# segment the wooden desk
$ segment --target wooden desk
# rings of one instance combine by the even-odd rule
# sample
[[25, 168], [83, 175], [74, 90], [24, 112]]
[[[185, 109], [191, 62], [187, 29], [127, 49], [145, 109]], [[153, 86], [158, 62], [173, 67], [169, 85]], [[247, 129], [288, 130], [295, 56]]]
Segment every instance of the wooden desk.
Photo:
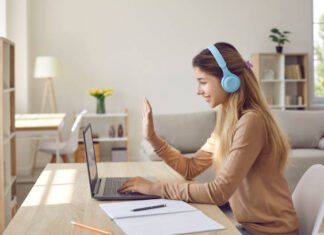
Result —
[[[59, 141], [60, 136], [59, 135], [60, 131], [64, 124], [64, 119], [66, 115], [65, 113], [44, 113], [40, 114], [16, 114], [15, 117], [16, 136], [19, 137], [43, 139], [44, 138], [55, 138], [58, 146], [60, 139]], [[56, 155], [56, 162], [60, 161], [59, 160], [59, 153], [57, 148]]]
[[[31, 234], [35, 235], [42, 234], [95, 234], [85, 230], [71, 226], [70, 221], [72, 220], [106, 230], [112, 231], [114, 235], [122, 233], [115, 223], [109, 218], [99, 206], [100, 202], [91, 198], [86, 167], [86, 165], [81, 163], [69, 164], [48, 164], [40, 176], [20, 208], [4, 232], [5, 235], [14, 234]], [[106, 162], [98, 164], [99, 175], [120, 177], [127, 176], [131, 177], [136, 176], [153, 176], [161, 180], [183, 181], [182, 177], [163, 162]], [[240, 234], [233, 223], [229, 220], [217, 206], [204, 204], [192, 204], [209, 216], [225, 226], [225, 230], [206, 232], [201, 234], [230, 235]]]

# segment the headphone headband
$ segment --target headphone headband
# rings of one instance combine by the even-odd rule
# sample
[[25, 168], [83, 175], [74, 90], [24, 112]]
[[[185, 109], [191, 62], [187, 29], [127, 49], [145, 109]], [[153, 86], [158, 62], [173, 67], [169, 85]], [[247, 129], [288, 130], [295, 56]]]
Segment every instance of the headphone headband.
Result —
[[223, 73], [223, 76], [221, 80], [221, 84], [224, 90], [229, 93], [232, 93], [238, 90], [240, 86], [240, 80], [238, 76], [229, 71], [229, 69], [228, 69], [225, 61], [219, 50], [217, 49], [215, 45], [209, 45], [207, 49], [209, 50], [215, 59], [217, 63], [221, 69]]
[[227, 66], [225, 60], [224, 61], [223, 57], [219, 51], [216, 47], [217, 46], [211, 45], [210, 46], [209, 44], [208, 49], [212, 54], [219, 66], [220, 67], [223, 69], [223, 68], [227, 68]]

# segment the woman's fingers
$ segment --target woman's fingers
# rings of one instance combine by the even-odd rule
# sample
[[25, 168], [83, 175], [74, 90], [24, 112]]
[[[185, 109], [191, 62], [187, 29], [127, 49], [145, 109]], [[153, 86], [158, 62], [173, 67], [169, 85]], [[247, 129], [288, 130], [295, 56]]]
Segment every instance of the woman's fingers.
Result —
[[127, 181], [127, 182], [124, 183], [118, 190], [118, 192], [124, 192], [133, 191], [132, 187], [133, 189], [133, 184], [132, 184]]
[[150, 102], [146, 99], [147, 104], [148, 108], [148, 111], [151, 112], [152, 110], [152, 108]]
[[123, 184], [118, 190], [118, 192], [122, 192], [133, 191], [135, 188], [137, 177], [133, 177], [135, 178], [131, 178], [129, 179], [125, 182]]
[[147, 98], [146, 97], [144, 98], [146, 109], [146, 113], [149, 113], [147, 114], [151, 113], [152, 109], [150, 104]]
[[144, 97], [143, 106], [143, 115], [146, 116], [147, 116], [149, 111], [148, 108], [148, 103], [146, 102], [148, 102], [146, 98], [147, 97]]
[[147, 98], [145, 97], [144, 96], [143, 105], [143, 115], [142, 119], [143, 127], [143, 132], [146, 139], [149, 139], [153, 137], [155, 133], [153, 121], [152, 110], [151, 106]]

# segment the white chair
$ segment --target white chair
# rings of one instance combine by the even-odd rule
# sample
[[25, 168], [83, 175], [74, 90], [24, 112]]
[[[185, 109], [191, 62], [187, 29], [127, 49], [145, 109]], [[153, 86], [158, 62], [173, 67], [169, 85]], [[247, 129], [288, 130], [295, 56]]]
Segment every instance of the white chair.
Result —
[[324, 165], [318, 164], [312, 166], [305, 172], [300, 180], [297, 185], [293, 193], [292, 197], [294, 205], [299, 221], [299, 231], [300, 235], [314, 235], [319, 233], [320, 226], [322, 222], [324, 215]]
[[82, 116], [88, 111], [84, 110], [83, 111], [79, 113], [75, 120], [70, 132], [69, 137], [67, 141], [61, 142], [57, 145], [56, 141], [49, 141], [43, 142], [38, 146], [38, 150], [36, 151], [44, 152], [52, 155], [51, 163], [56, 162], [55, 160], [56, 156], [56, 151], [58, 148], [58, 153], [62, 158], [63, 162], [68, 162], [68, 160], [67, 155], [72, 154], [75, 152], [78, 146], [78, 141], [80, 126], [82, 118]]

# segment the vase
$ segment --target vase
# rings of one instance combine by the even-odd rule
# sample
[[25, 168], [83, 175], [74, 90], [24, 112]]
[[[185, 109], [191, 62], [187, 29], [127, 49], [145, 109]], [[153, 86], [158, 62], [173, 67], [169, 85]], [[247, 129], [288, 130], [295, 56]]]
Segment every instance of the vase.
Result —
[[105, 112], [105, 97], [98, 97], [97, 100], [96, 113], [99, 114], [104, 114]]

